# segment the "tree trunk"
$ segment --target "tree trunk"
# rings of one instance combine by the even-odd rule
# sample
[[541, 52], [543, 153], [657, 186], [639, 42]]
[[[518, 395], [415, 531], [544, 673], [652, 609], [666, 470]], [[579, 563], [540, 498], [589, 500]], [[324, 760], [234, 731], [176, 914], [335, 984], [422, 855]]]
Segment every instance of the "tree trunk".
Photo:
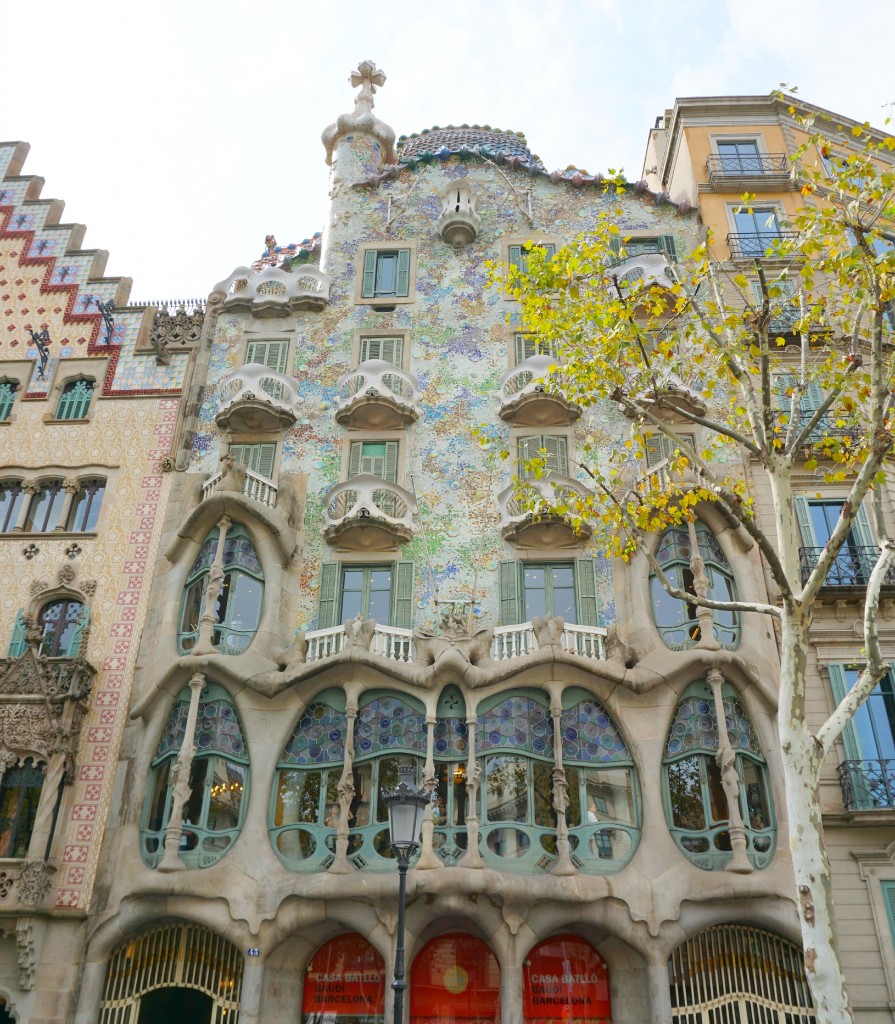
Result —
[[819, 1024], [855, 1024], [837, 951], [831, 874], [824, 845], [822, 818], [817, 786], [821, 759], [820, 749], [805, 720], [805, 680], [810, 621], [798, 606], [791, 608], [784, 606], [782, 621], [780, 699], [778, 718], [792, 857], [807, 976]]

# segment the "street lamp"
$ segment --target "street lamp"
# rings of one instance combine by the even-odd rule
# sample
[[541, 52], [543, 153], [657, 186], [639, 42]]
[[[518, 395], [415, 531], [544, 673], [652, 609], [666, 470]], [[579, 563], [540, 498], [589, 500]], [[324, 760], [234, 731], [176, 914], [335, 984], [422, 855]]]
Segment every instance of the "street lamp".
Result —
[[430, 799], [429, 795], [415, 786], [416, 769], [413, 764], [400, 764], [398, 768], [399, 782], [394, 790], [383, 790], [382, 797], [388, 811], [390, 843], [397, 861], [399, 874], [397, 937], [393, 985], [394, 999], [393, 1024], [403, 1024], [403, 999], [406, 986], [404, 966], [404, 923], [406, 892], [406, 877], [410, 859], [419, 849], [419, 840], [425, 807]]

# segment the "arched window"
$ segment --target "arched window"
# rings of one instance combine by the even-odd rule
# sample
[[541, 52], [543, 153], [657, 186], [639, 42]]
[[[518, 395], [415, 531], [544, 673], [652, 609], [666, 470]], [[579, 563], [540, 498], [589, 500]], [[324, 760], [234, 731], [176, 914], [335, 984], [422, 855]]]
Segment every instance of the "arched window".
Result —
[[95, 530], [105, 490], [105, 481], [101, 479], [81, 480], [79, 489], [73, 501], [68, 524], [68, 530], [72, 532], [90, 532]]
[[19, 517], [24, 497], [24, 493], [20, 481], [16, 480], [5, 480], [0, 485], [0, 532], [10, 532], [18, 525]]
[[382, 789], [393, 789], [398, 785], [398, 763], [415, 763], [419, 774], [426, 748], [426, 732], [425, 713], [422, 703], [409, 696], [379, 693], [369, 693], [361, 700], [355, 726], [353, 776], [354, 792], [350, 808], [351, 837], [349, 844], [349, 854], [357, 867], [386, 867], [393, 854], [389, 845], [388, 813], [382, 798]]
[[479, 939], [466, 933], [441, 935], [427, 943], [415, 957], [411, 968], [409, 1024], [431, 1024], [434, 1020], [444, 1024], [473, 1024], [477, 1022], [496, 1022], [501, 1020], [500, 999], [500, 969], [497, 959], [491, 949]]
[[334, 938], [319, 948], [307, 965], [303, 991], [301, 1024], [326, 1024], [340, 1022], [349, 1024], [383, 1024], [385, 995], [385, 966], [383, 957], [366, 938], [353, 932]]
[[567, 821], [573, 853], [583, 872], [608, 873], [620, 870], [632, 857], [640, 838], [640, 800], [633, 760], [624, 740], [608, 713], [592, 695], [578, 688], [569, 688], [563, 696], [564, 709], [561, 718], [562, 754], [569, 794]]
[[0, 421], [6, 421], [10, 419], [11, 414], [15, 399], [15, 395], [19, 388], [19, 382], [5, 379], [0, 381]]
[[721, 925], [694, 936], [671, 955], [668, 965], [673, 1024], [689, 1024], [694, 1021], [785, 1021], [794, 1024], [812, 1024], [817, 1020], [807, 981], [802, 951], [790, 942], [762, 929], [737, 925]]
[[88, 622], [89, 614], [83, 603], [68, 598], [53, 601], [43, 606], [37, 619], [43, 633], [38, 653], [47, 657], [75, 657], [79, 652], [83, 632]]
[[[224, 688], [212, 683], [204, 688], [199, 702], [195, 736], [196, 751], [190, 770], [190, 796], [184, 808], [180, 856], [188, 867], [207, 867], [217, 862], [229, 849], [239, 835], [247, 805], [249, 769], [248, 756], [237, 712]], [[173, 784], [172, 769], [183, 742], [189, 705], [189, 689], [185, 688], [176, 701], [160, 741], [152, 764], [142, 832], [142, 854], [147, 864], [155, 868], [164, 853], [165, 830], [170, 816]]]
[[0, 858], [26, 858], [37, 813], [44, 778], [44, 774], [29, 757], [22, 766], [8, 769], [4, 774], [0, 788]]
[[[253, 543], [243, 527], [235, 523], [227, 532], [223, 548], [223, 582], [216, 604], [212, 644], [223, 654], [235, 655], [243, 653], [250, 645], [260, 622], [264, 587], [262, 567]], [[182, 602], [178, 640], [180, 653], [188, 653], [198, 641], [200, 621], [210, 572], [218, 548], [219, 530], [215, 527], [202, 545], [188, 574]]]
[[481, 831], [484, 838], [483, 856], [487, 862], [504, 870], [526, 871], [537, 865], [549, 868], [555, 848], [556, 817], [552, 803], [554, 753], [553, 724], [544, 694], [535, 691], [508, 697], [502, 695], [486, 700], [480, 707], [476, 748], [481, 772]]
[[523, 983], [524, 1013], [522, 1024], [544, 1024], [548, 1022], [573, 1021], [591, 1024], [611, 1024], [612, 1019], [608, 970], [600, 955], [588, 941], [573, 935], [558, 935], [540, 942], [529, 952], [523, 963]]
[[64, 385], [56, 412], [56, 420], [77, 420], [86, 418], [89, 410], [95, 383], [93, 379], [86, 378], [72, 381]]
[[465, 703], [462, 694], [456, 686], [445, 687], [439, 698], [434, 736], [434, 753], [437, 785], [432, 814], [434, 826], [433, 847], [443, 861], [449, 865], [455, 864], [467, 849], [466, 819], [468, 812], [467, 777], [467, 763], [469, 750]]
[[24, 528], [27, 532], [48, 532], [54, 530], [59, 523], [66, 497], [61, 480], [54, 480], [43, 483], [33, 495], [29, 506]]
[[[673, 650], [683, 650], [693, 647], [700, 640], [700, 628], [695, 605], [670, 596], [655, 575], [651, 574], [650, 583], [654, 620], [666, 646]], [[656, 557], [669, 581], [679, 589], [695, 596], [696, 592], [691, 561], [693, 554], [689, 530], [686, 524], [669, 528], [662, 534], [656, 552]], [[719, 601], [736, 601], [736, 590], [732, 571], [716, 537], [705, 523], [698, 520], [694, 523], [699, 554], [703, 561], [708, 583], [707, 597]], [[715, 638], [722, 647], [732, 650], [738, 646], [740, 634], [740, 620], [737, 612], [712, 609]]]
[[347, 729], [344, 693], [332, 690], [319, 695], [303, 711], [279, 761], [271, 808], [270, 832], [275, 851], [286, 866], [294, 870], [318, 869], [331, 855], [326, 843], [331, 842], [339, 823], [340, 809], [338, 786], [343, 770]]
[[[717, 758], [719, 737], [713, 697], [708, 686], [703, 683], [689, 687], [677, 708], [668, 737], [663, 765], [666, 814], [672, 836], [682, 853], [696, 865], [707, 870], [723, 868], [731, 858], [729, 811]], [[746, 830], [747, 856], [754, 867], [763, 868], [770, 862], [775, 844], [776, 830], [765, 762], [757, 739], [741, 702], [732, 688], [725, 684], [722, 691], [726, 728], [740, 782], [739, 809]]]

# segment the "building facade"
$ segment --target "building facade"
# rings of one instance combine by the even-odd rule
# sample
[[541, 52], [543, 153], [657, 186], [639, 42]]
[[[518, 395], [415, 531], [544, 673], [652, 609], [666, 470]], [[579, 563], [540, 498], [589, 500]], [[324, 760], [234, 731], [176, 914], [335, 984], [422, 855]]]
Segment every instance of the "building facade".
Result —
[[[169, 478], [163, 473], [177, 427], [180, 390], [202, 314], [175, 314], [127, 304], [131, 281], [102, 277], [107, 253], [82, 248], [84, 227], [61, 222], [62, 202], [41, 197], [42, 179], [21, 174], [28, 147], [21, 143], [0, 143], [0, 287], [3, 329], [0, 333], [0, 606], [0, 933], [0, 1021], [69, 1021], [86, 942], [86, 922], [130, 694], [134, 658], [141, 633]], [[165, 350], [176, 320], [179, 352]]]

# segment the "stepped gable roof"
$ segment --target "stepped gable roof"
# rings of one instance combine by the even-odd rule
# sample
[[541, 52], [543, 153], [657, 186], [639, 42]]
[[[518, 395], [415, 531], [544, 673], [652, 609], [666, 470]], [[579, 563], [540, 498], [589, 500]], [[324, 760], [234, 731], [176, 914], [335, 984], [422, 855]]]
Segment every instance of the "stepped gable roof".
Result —
[[501, 154], [507, 158], [517, 158], [521, 163], [543, 169], [539, 157], [531, 153], [524, 135], [516, 132], [493, 129], [489, 126], [463, 125], [442, 127], [437, 126], [406, 136], [401, 136], [398, 142], [398, 159], [401, 164], [414, 163], [426, 154], [438, 157], [477, 151], [483, 155]]

